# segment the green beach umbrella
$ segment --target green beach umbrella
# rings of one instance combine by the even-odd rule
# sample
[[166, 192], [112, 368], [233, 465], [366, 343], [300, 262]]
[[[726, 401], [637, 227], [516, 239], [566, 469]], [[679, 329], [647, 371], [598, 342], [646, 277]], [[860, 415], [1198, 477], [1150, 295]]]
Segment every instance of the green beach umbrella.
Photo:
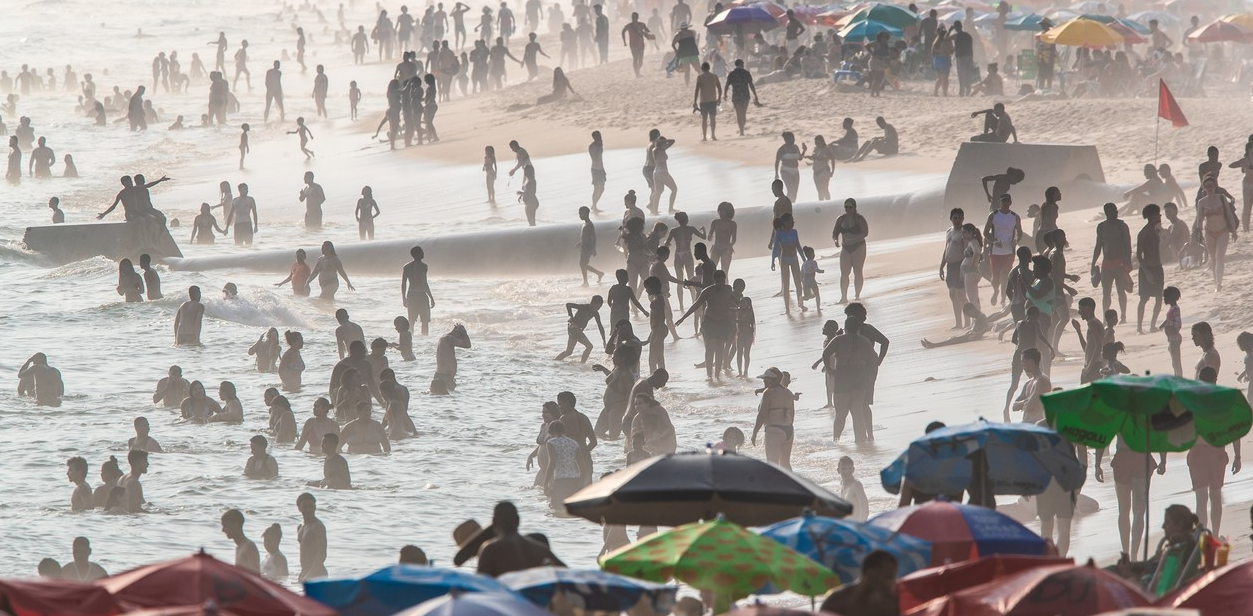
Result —
[[722, 519], [688, 524], [656, 534], [604, 556], [599, 561], [603, 570], [618, 574], [661, 583], [678, 580], [698, 589], [712, 592], [715, 597], [714, 613], [726, 612], [733, 601], [755, 593], [768, 585], [780, 591], [786, 590], [812, 597], [822, 594], [839, 584], [839, 578], [824, 566], [773, 540]]
[[1223, 447], [1247, 434], [1253, 421], [1253, 411], [1240, 390], [1167, 375], [1138, 376], [1121, 375], [1099, 380], [1076, 389], [1046, 394], [1041, 397], [1049, 425], [1071, 442], [1092, 447], [1106, 447], [1119, 434], [1132, 450], [1141, 453], [1179, 452], [1189, 450], [1199, 437], [1215, 447]]

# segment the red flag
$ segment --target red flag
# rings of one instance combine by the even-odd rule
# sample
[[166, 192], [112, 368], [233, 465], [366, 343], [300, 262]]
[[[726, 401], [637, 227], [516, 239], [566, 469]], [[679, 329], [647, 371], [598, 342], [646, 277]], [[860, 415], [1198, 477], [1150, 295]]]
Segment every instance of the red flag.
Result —
[[1159, 95], [1158, 118], [1169, 120], [1174, 128], [1179, 128], [1188, 126], [1189, 124], [1182, 111], [1169, 89], [1163, 80], [1159, 79]]

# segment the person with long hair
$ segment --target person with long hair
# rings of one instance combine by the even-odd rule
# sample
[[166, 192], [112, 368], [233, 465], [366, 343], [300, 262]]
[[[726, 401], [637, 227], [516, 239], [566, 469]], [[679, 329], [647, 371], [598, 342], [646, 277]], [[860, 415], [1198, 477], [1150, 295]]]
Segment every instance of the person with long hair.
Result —
[[355, 287], [351, 283], [341, 261], [337, 255], [333, 243], [329, 241], [324, 241], [321, 247], [321, 255], [309, 275], [307, 280], [312, 281], [316, 276], [321, 290], [320, 299], [333, 300], [339, 286], [339, 278], [342, 277], [350, 291], [355, 291]]
[[816, 135], [814, 139], [814, 147], [811, 155], [806, 158], [811, 159], [814, 183], [820, 201], [827, 201], [831, 200], [829, 183], [834, 173], [835, 158], [833, 153], [822, 135]]
[[485, 174], [487, 195], [489, 204], [494, 207], [496, 205], [495, 194], [495, 182], [498, 172], [495, 150], [493, 146], [485, 146], [484, 159], [482, 169]]
[[936, 31], [936, 37], [932, 47], [932, 62], [936, 75], [936, 80], [933, 90], [933, 96], [939, 96], [942, 90], [944, 96], [948, 97], [949, 79], [951, 71], [954, 48], [952, 40], [948, 36], [948, 31], [941, 25]]
[[962, 228], [962, 235], [964, 244], [963, 253], [963, 259], [961, 263], [961, 275], [964, 285], [967, 302], [974, 305], [976, 309], [980, 309], [980, 303], [978, 287], [981, 277], [979, 270], [979, 264], [982, 258], [983, 251], [982, 246], [982, 236], [976, 226], [971, 223], [965, 223]]
[[436, 77], [432, 74], [428, 73], [424, 79], [427, 86], [425, 90], [423, 109], [423, 123], [428, 141], [433, 143], [440, 141], [434, 125], [433, 120], [438, 109], [438, 90], [436, 84]]
[[118, 282], [116, 290], [118, 294], [124, 296], [126, 303], [142, 302], [145, 287], [142, 276], [137, 273], [130, 259], [123, 259], [119, 262], [118, 269]]
[[659, 136], [652, 144], [654, 166], [652, 186], [652, 192], [650, 200], [650, 209], [654, 214], [658, 213], [661, 198], [666, 188], [670, 189], [669, 207], [668, 211], [674, 212], [677, 195], [677, 185], [668, 170], [668, 150], [675, 144], [675, 140]]
[[524, 175], [521, 190], [518, 191], [518, 198], [524, 205], [524, 210], [529, 226], [536, 227], [536, 214], [539, 204], [536, 192], [537, 190], [534, 167], [530, 164], [526, 164], [523, 168]]
[[1207, 175], [1202, 184], [1202, 197], [1196, 201], [1197, 217], [1201, 224], [1204, 234], [1204, 243], [1206, 247], [1215, 285], [1215, 292], [1221, 292], [1226, 253], [1229, 243], [1238, 239], [1238, 227], [1235, 218], [1234, 201], [1218, 187], [1217, 178], [1213, 175]]
[[[709, 249], [709, 257], [717, 264], [718, 268], [729, 273], [729, 266], [731, 262], [737, 237], [738, 226], [734, 219], [735, 211], [734, 206], [729, 202], [723, 201], [717, 207], [718, 218], [711, 222], [709, 228], [709, 237], [713, 245]], [[703, 242], [697, 244], [703, 246]]]

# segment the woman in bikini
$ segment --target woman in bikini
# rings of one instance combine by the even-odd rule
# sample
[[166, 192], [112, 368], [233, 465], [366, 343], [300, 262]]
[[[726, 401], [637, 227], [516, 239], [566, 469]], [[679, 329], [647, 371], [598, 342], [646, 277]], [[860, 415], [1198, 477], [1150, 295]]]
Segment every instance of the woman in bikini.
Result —
[[798, 193], [800, 177], [799, 166], [800, 160], [804, 158], [808, 144], [803, 147], [798, 148], [795, 142], [795, 135], [789, 131], [783, 131], [782, 138], [785, 143], [778, 148], [774, 162], [775, 170], [775, 179], [781, 179], [784, 183], [787, 195], [790, 201], [795, 202]]
[[[690, 280], [694, 275], [695, 262], [691, 252], [692, 237], [696, 236], [703, 240], [707, 238], [705, 227], [698, 229], [690, 225], [688, 215], [684, 212], [678, 212], [674, 215], [677, 226], [671, 230], [664, 245], [674, 244], [674, 272], [676, 277], [681, 280]], [[683, 294], [681, 289], [678, 294], [679, 308], [684, 311]], [[697, 290], [692, 288], [691, 293], [694, 300]]]
[[335, 250], [333, 243], [329, 241], [324, 241], [320, 250], [323, 255], [319, 258], [309, 276], [309, 280], [317, 277], [321, 291], [319, 298], [333, 300], [339, 286], [339, 278], [342, 277], [350, 291], [355, 291], [355, 287], [351, 283]]
[[729, 274], [729, 267], [734, 251], [734, 246], [736, 242], [738, 226], [734, 219], [735, 211], [732, 203], [723, 201], [717, 207], [718, 218], [711, 222], [709, 229], [709, 235], [713, 245], [710, 251], [710, 258], [717, 263], [718, 267]]
[[840, 248], [840, 267], [841, 305], [848, 302], [847, 295], [851, 272], [854, 283], [855, 300], [859, 300], [864, 281], [864, 265], [867, 251], [866, 240], [868, 233], [868, 221], [857, 212], [857, 202], [850, 197], [844, 202], [845, 213], [837, 218], [832, 234], [836, 246]]
[[653, 144], [654, 165], [652, 191], [650, 202], [650, 209], [655, 215], [658, 211], [661, 197], [666, 188], [670, 188], [669, 212], [674, 212], [677, 195], [677, 187], [673, 178], [668, 171], [668, 149], [675, 144], [675, 140], [663, 137], [659, 137]]
[[835, 155], [821, 134], [814, 138], [814, 149], [811, 155], [807, 157], [812, 162], [813, 177], [819, 200], [824, 201], [831, 200], [829, 184], [834, 172]]
[[1202, 189], [1204, 194], [1197, 202], [1198, 217], [1202, 220], [1206, 246], [1213, 273], [1216, 292], [1221, 292], [1225, 258], [1229, 242], [1237, 239], [1238, 234], [1237, 223], [1234, 219], [1234, 202], [1219, 192], [1216, 178], [1211, 175], [1205, 178]]
[[801, 249], [798, 233], [794, 227], [794, 220], [790, 214], [785, 214], [775, 220], [775, 228], [771, 262], [771, 271], [777, 270], [776, 261], [782, 266], [779, 270], [781, 277], [781, 291], [785, 306], [785, 313], [790, 314], [791, 309], [790, 294], [790, 284], [795, 284], [797, 304], [802, 312], [808, 311], [804, 304], [800, 276], [800, 261], [799, 257]]

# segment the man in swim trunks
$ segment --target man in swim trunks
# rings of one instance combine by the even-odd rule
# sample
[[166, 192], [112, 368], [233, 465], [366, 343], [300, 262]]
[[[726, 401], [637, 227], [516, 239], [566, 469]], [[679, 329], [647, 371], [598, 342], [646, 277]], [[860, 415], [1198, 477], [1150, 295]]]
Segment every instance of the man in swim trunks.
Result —
[[554, 358], [559, 361], [571, 355], [576, 344], [581, 344], [585, 347], [580, 363], [586, 363], [593, 348], [592, 344], [584, 332], [590, 321], [595, 320], [602, 342], [602, 348], [606, 343], [606, 339], [603, 325], [598, 311], [604, 304], [603, 298], [599, 295], [594, 295], [589, 304], [567, 303], [565, 307], [569, 316], [568, 327], [568, 341], [566, 349]]
[[1137, 310], [1137, 333], [1143, 334], [1143, 324], [1146, 304], [1151, 300], [1155, 301], [1149, 330], [1155, 332], [1162, 304], [1162, 294], [1164, 290], [1164, 271], [1161, 259], [1161, 237], [1158, 230], [1162, 219], [1160, 209], [1155, 203], [1143, 207], [1142, 215], [1147, 222], [1137, 236], [1135, 256], [1138, 263], [1139, 293], [1140, 299]]
[[20, 381], [29, 379], [36, 401], [36, 405], [57, 407], [61, 406], [61, 399], [64, 394], [64, 386], [60, 371], [48, 365], [47, 356], [43, 353], [36, 353], [27, 360], [19, 370], [18, 375]]
[[445, 394], [456, 389], [456, 377], [458, 366], [455, 348], [471, 348], [471, 341], [463, 324], [456, 324], [449, 333], [441, 337], [437, 345], [435, 373], [431, 385], [431, 393], [436, 394]]
[[771, 367], [758, 377], [762, 379], [765, 387], [759, 407], [756, 421], [750, 442], [755, 446], [758, 433], [765, 427], [765, 436], [764, 443], [767, 461], [791, 469], [790, 458], [794, 439], [795, 396], [788, 388], [782, 385], [783, 373], [777, 368]]
[[701, 64], [701, 71], [696, 80], [693, 101], [693, 112], [700, 112], [702, 124], [702, 142], [710, 138], [716, 142], [716, 118], [719, 101], [723, 95], [723, 88], [718, 76], [712, 73], [710, 64], [706, 62]]
[[883, 116], [878, 116], [875, 120], [876, 124], [884, 131], [884, 136], [874, 138], [864, 143], [850, 162], [859, 162], [872, 152], [878, 152], [885, 156], [895, 156], [899, 151], [898, 133], [894, 126], [888, 124]]
[[259, 227], [259, 223], [255, 199], [248, 194], [248, 186], [245, 182], [238, 185], [239, 196], [233, 200], [230, 211], [226, 215], [226, 223], [228, 227], [233, 223], [235, 227], [234, 236], [236, 245], [251, 245], [255, 233]]
[[701, 321], [701, 332], [705, 347], [705, 365], [708, 380], [721, 380], [721, 374], [725, 371], [729, 372], [729, 345], [733, 343], [736, 330], [735, 312], [738, 308], [739, 302], [731, 286], [726, 283], [726, 271], [717, 270], [713, 272], [713, 284], [703, 289], [682, 317], [674, 323], [676, 327], [701, 308], [705, 308]]
[[1004, 292], [1009, 272], [1013, 267], [1015, 251], [1023, 236], [1020, 216], [1011, 210], [1012, 197], [1007, 193], [998, 196], [999, 208], [988, 215], [983, 231], [986, 244], [990, 249], [992, 295], [990, 305], [1005, 304]]
[[424, 252], [420, 246], [414, 246], [410, 251], [413, 261], [403, 267], [401, 287], [403, 304], [408, 310], [408, 318], [411, 329], [419, 323], [422, 335], [428, 334], [431, 317], [431, 309], [434, 305], [434, 301], [427, 278], [428, 266], [423, 262]]
[[939, 278], [946, 283], [955, 318], [955, 325], [953, 329], [962, 329], [965, 324], [963, 309], [967, 299], [964, 286], [963, 276], [960, 269], [964, 256], [965, 243], [962, 233], [962, 229], [964, 222], [964, 211], [960, 208], [953, 208], [950, 213], [950, 220], [953, 226], [945, 233], [945, 246], [939, 269]]
[[1119, 296], [1120, 314], [1126, 315], [1127, 295], [1133, 285], [1130, 275], [1132, 250], [1129, 227], [1126, 223], [1118, 218], [1118, 207], [1112, 203], [1105, 203], [1104, 208], [1106, 220], [1097, 225], [1096, 237], [1091, 264], [1092, 269], [1097, 269], [1097, 258], [1104, 255], [1099, 268], [1103, 299], [1102, 311], [1109, 310], [1111, 302], [1111, 289], [1116, 286]]

